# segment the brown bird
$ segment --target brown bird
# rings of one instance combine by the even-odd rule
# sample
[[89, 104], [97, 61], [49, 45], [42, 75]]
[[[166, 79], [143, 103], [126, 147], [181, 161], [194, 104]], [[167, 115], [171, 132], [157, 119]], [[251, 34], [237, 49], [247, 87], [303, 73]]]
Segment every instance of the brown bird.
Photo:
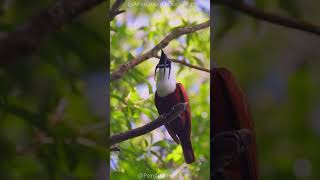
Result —
[[[160, 115], [165, 115], [169, 113], [174, 105], [181, 103], [186, 102], [188, 103], [186, 111], [182, 113], [174, 120], [164, 125], [172, 138], [176, 143], [181, 144], [184, 157], [186, 163], [191, 163], [195, 161], [195, 158], [191, 142], [191, 113], [190, 104], [188, 98], [187, 93], [181, 83], [176, 83], [174, 72], [171, 72], [171, 62], [164, 53], [163, 51], [162, 51], [159, 63], [156, 67], [155, 72], [155, 77], [156, 75], [157, 79], [156, 85], [157, 89], [155, 96], [155, 104]], [[156, 73], [159, 67], [158, 75], [157, 77]]]
[[[243, 153], [224, 168], [224, 179], [237, 180], [258, 180], [258, 167], [256, 155], [256, 146], [253, 122], [245, 99], [243, 93], [234, 78], [231, 72], [224, 68], [213, 68], [211, 72], [211, 103], [212, 101], [211, 109], [212, 117], [211, 124], [211, 138], [213, 138], [219, 134], [229, 132], [235, 132], [241, 129], [245, 129], [249, 130], [251, 136], [251, 141], [250, 143]], [[222, 142], [218, 142], [223, 146], [232, 146], [230, 137], [229, 140], [229, 145]], [[214, 166], [221, 157], [213, 157]], [[213, 154], [215, 154], [215, 149], [213, 149]], [[215, 178], [216, 180], [220, 180], [219, 178]], [[240, 142], [241, 138], [239, 138]]]

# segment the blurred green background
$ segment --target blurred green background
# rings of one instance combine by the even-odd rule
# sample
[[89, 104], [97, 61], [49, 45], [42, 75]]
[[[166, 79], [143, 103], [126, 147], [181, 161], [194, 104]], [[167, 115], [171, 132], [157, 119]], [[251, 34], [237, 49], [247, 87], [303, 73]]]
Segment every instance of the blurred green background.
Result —
[[[218, 66], [226, 67], [233, 72], [238, 81], [241, 85], [247, 97], [255, 123], [257, 137], [258, 151], [261, 179], [266, 180], [301, 179], [316, 180], [320, 179], [320, 158], [319, 154], [320, 144], [320, 77], [319, 73], [320, 65], [320, 37], [312, 34], [263, 22], [226, 8], [215, 6], [211, 9], [214, 13], [213, 38], [214, 42], [212, 56]], [[246, 2], [263, 10], [307, 21], [319, 25], [320, 21], [320, 1], [308, 0], [254, 0]]]
[[[166, 177], [170, 176], [174, 179], [209, 179], [210, 171], [210, 148], [209, 143], [210, 133], [209, 122], [210, 94], [209, 73], [193, 69], [173, 62], [177, 75], [177, 81], [182, 83], [188, 93], [191, 106], [192, 118], [192, 142], [196, 158], [196, 162], [190, 165], [184, 163], [181, 146], [176, 144], [169, 136], [164, 127], [159, 128], [147, 134], [118, 144], [120, 152], [111, 152], [111, 179], [138, 179], [140, 174], [148, 174], [143, 179], [147, 179], [148, 175], [159, 175]], [[112, 73], [121, 64], [128, 62], [131, 58], [142, 54], [154, 46], [175, 28], [202, 23], [209, 19], [210, 6], [209, 1], [185, 1], [176, 5], [143, 5], [143, 2], [147, 3], [150, 1], [128, 1], [120, 9], [127, 11], [119, 15], [110, 23], [111, 45], [110, 54], [111, 58], [110, 67]], [[120, 80], [110, 82], [110, 126], [111, 134], [122, 132], [145, 124], [157, 118], [158, 113], [154, 104], [155, 83], [154, 76], [154, 69], [159, 60], [152, 58], [140, 64], [125, 74]], [[172, 41], [164, 50], [169, 58], [184, 60], [189, 63], [206, 68], [210, 68], [210, 29], [207, 28], [198, 32], [182, 36]]]
[[[9, 65], [0, 67], [0, 179], [105, 179], [108, 157], [106, 149], [106, 115], [107, 89], [105, 85], [106, 79], [106, 42], [105, 38], [106, 30], [106, 5], [103, 4], [85, 13], [80, 17], [74, 20], [71, 25], [66, 25], [57, 32], [49, 34], [41, 43], [38, 49], [29, 57], [18, 59]], [[19, 27], [39, 11], [54, 5], [55, 0], [1, 0], [0, 5], [0, 33], [1, 37]]]
[[[105, 120], [106, 115], [107, 89], [101, 84], [105, 84], [106, 57], [105, 38], [106, 29], [103, 25], [106, 21], [106, 6], [100, 5], [46, 38], [32, 55], [0, 68], [0, 174], [2, 179], [105, 179], [108, 157], [105, 146], [107, 134]], [[320, 106], [319, 101], [320, 79], [319, 72], [320, 62], [320, 37], [299, 31], [265, 23], [229, 9], [214, 6], [211, 10], [214, 14], [214, 50], [211, 54], [218, 65], [226, 67], [234, 73], [247, 96], [255, 122], [257, 134], [259, 162], [262, 179], [320, 179], [320, 158], [318, 154], [320, 147]], [[177, 173], [186, 178], [201, 179], [208, 179], [209, 175], [209, 78], [208, 74], [176, 64], [177, 79], [184, 84], [190, 97], [193, 120], [192, 139], [197, 162], [189, 166], [184, 165], [180, 147], [173, 143], [164, 129], [160, 128], [147, 135], [118, 144], [121, 152], [111, 152], [111, 177], [117, 179], [136, 178], [138, 173]], [[175, 27], [195, 24], [203, 22], [209, 18], [208, 1], [198, 0], [188, 6], [172, 6], [161, 8], [153, 6], [140, 6], [125, 4], [122, 7], [126, 12], [117, 16], [110, 24], [111, 28], [111, 71], [132, 57], [140, 54], [151, 48]], [[121, 132], [144, 124], [158, 117], [153, 101], [154, 88], [153, 69], [158, 60], [151, 59], [130, 71], [120, 80], [111, 83], [111, 114], [110, 125], [111, 133]], [[174, 40], [164, 50], [170, 57], [181, 60], [186, 58], [187, 62], [209, 68], [209, 28]], [[57, 2], [53, 0], [1, 0], [0, 5], [0, 38], [20, 26], [36, 12]], [[249, 2], [265, 10], [319, 24], [320, 20], [319, 6], [320, 2], [311, 0], [254, 0]]]

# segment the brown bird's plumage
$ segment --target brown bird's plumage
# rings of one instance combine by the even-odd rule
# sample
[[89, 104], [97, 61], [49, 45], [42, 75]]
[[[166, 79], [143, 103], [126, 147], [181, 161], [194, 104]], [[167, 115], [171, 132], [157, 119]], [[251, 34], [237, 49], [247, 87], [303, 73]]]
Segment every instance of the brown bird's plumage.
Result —
[[[211, 96], [213, 104], [211, 106], [212, 117], [211, 130], [213, 137], [219, 133], [229, 131], [238, 130], [243, 128], [248, 129], [252, 132], [253, 136], [253, 140], [246, 151], [238, 159], [234, 160], [231, 164], [226, 167], [224, 172], [226, 179], [235, 180], [258, 180], [258, 166], [256, 156], [256, 151], [255, 136], [252, 118], [249, 112], [248, 107], [242, 92], [240, 88], [236, 82], [231, 72], [224, 68], [214, 68], [211, 72], [211, 78], [212, 92]], [[213, 156], [213, 161], [215, 158]]]
[[174, 92], [164, 97], [159, 97], [156, 91], [155, 100], [155, 104], [158, 110], [159, 114], [166, 114], [170, 112], [172, 107], [177, 104], [180, 103], [184, 102], [188, 102], [188, 105], [186, 111], [182, 113], [181, 114], [178, 118], [166, 124], [165, 125], [166, 128], [168, 132], [173, 139], [176, 143], [181, 144], [186, 164], [187, 163], [191, 163], [195, 161], [195, 158], [191, 142], [191, 116], [190, 105], [187, 94], [182, 84], [177, 82], [176, 87], [176, 88]]

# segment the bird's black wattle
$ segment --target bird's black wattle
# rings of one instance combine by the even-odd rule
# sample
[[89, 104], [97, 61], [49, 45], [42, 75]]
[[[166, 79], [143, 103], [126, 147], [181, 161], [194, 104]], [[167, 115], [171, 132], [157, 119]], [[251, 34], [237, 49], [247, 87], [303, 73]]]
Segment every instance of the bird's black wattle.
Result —
[[168, 80], [170, 78], [171, 68], [171, 63], [170, 61], [169, 71]]
[[157, 69], [160, 68], [158, 69], [164, 68], [164, 75], [163, 79], [164, 79], [166, 70], [166, 68], [169, 68], [169, 72], [168, 79], [170, 78], [171, 70], [171, 61], [170, 64], [167, 65], [162, 67], [163, 66], [159, 67], [159, 63], [156, 67], [154, 73], [154, 77], [156, 78]]
[[163, 56], [164, 62], [164, 72], [163, 79], [164, 81], [166, 71], [167, 61], [167, 57], [164, 53], [163, 50], [161, 56]]
[[164, 81], [166, 71], [166, 67], [164, 65], [164, 72], [163, 79]]
[[170, 60], [162, 50], [161, 52], [161, 56], [159, 62], [156, 67], [155, 70], [155, 77], [156, 79], [156, 74], [158, 67], [159, 69], [164, 68], [164, 75], [163, 79], [165, 78], [166, 68], [169, 68], [169, 72], [168, 79], [170, 78], [171, 70], [171, 62]]
[[156, 73], [158, 68], [158, 64], [155, 69], [154, 77], [156, 80]]

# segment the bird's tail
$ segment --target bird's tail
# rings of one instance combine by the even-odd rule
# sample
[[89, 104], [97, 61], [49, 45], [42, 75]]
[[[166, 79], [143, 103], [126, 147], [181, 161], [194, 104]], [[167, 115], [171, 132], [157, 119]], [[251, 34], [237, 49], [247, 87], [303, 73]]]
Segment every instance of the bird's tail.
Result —
[[186, 163], [189, 164], [195, 161], [195, 158], [191, 142], [188, 138], [188, 140], [180, 141], [181, 144], [184, 157]]

